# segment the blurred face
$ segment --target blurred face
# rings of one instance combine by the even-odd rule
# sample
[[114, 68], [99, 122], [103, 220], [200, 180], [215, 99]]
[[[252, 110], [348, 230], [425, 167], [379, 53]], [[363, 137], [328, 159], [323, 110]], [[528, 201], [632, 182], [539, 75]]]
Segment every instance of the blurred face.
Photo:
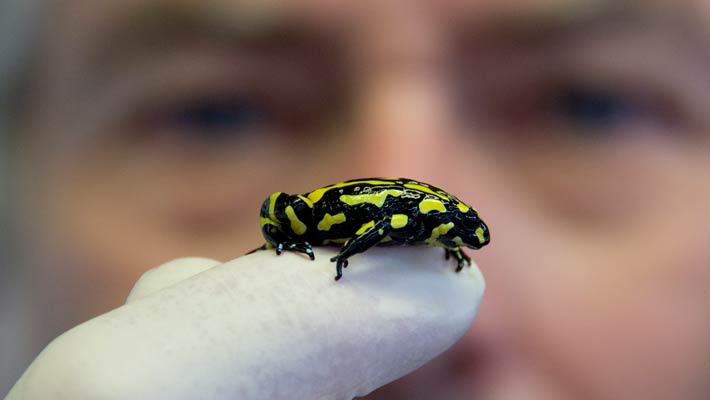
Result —
[[143, 271], [174, 257], [198, 255], [227, 260], [261, 244], [257, 215], [260, 203], [272, 192], [301, 193], [339, 180], [372, 176], [408, 176], [443, 187], [478, 209], [493, 233], [491, 245], [472, 255], [487, 276], [487, 295], [473, 329], [448, 355], [374, 394], [372, 398], [579, 399], [707, 399], [710, 395], [710, 312], [710, 249], [706, 244], [710, 221], [706, 208], [710, 192], [710, 66], [709, 7], [702, 2], [663, 2], [487, 1], [371, 2], [291, 1], [277, 7], [256, 1], [116, 1], [85, 2], [66, 0], [50, 14], [26, 115], [24, 201], [33, 252], [49, 259], [37, 265], [39, 286], [51, 301], [76, 312], [57, 323], [63, 328], [122, 303], [130, 287]]

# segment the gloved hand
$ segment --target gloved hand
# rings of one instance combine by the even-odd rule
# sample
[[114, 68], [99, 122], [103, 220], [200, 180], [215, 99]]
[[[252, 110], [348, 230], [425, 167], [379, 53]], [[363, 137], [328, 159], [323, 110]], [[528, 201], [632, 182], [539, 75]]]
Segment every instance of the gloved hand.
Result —
[[61, 335], [41, 352], [11, 391], [6, 399], [350, 399], [361, 396], [418, 368], [454, 344], [468, 329], [478, 310], [485, 283], [476, 265], [455, 274], [453, 262], [444, 260], [443, 250], [423, 247], [375, 248], [353, 258], [341, 281], [334, 282], [335, 267], [328, 259], [336, 254], [334, 249], [316, 248], [316, 261], [289, 251], [277, 257], [273, 251], [260, 251], [223, 264], [212, 260], [191, 258], [176, 260], [147, 272], [133, 288], [125, 305], [86, 322]]

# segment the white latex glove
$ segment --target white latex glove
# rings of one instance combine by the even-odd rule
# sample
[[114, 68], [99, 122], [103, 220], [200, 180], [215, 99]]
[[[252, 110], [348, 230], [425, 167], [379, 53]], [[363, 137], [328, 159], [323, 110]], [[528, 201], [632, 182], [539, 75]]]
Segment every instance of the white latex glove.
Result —
[[76, 327], [57, 338], [41, 352], [8, 395], [7, 399], [348, 399], [364, 395], [420, 367], [455, 343], [468, 329], [478, 310], [485, 283], [476, 265], [456, 273], [454, 263], [445, 260], [442, 249], [418, 247], [369, 249], [367, 253], [354, 256], [340, 281], [334, 282], [335, 266], [328, 259], [336, 254], [334, 249], [316, 248], [316, 261], [289, 251], [277, 257], [274, 251], [260, 251], [223, 264], [207, 259], [179, 259], [147, 272], [134, 287], [126, 304]]

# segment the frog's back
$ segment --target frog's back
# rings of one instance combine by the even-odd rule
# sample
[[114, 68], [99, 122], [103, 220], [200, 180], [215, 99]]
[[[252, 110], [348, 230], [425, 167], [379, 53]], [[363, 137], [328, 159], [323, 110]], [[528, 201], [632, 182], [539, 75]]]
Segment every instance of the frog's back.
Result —
[[443, 190], [431, 185], [410, 179], [402, 178], [369, 178], [352, 180], [326, 186], [305, 194], [314, 206], [314, 220], [317, 225], [311, 238], [314, 244], [332, 244], [343, 243], [348, 239], [356, 236], [357, 232], [366, 229], [367, 225], [398, 214], [406, 215], [410, 218], [418, 218], [422, 205], [434, 205], [443, 209], [448, 204], [456, 204], [458, 200]]

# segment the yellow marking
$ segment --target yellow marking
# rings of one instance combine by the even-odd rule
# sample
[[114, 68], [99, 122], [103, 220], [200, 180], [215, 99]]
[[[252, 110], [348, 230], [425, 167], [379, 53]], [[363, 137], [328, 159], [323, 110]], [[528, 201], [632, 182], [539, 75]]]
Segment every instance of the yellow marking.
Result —
[[277, 219], [275, 215], [275, 206], [276, 200], [281, 193], [282, 192], [275, 192], [270, 196], [269, 201], [269, 216], [273, 221], [277, 221]]
[[398, 197], [402, 195], [402, 191], [397, 190], [393, 189], [389, 189], [374, 193], [369, 193], [357, 195], [341, 195], [339, 199], [344, 203], [352, 206], [365, 203], [370, 203], [375, 205], [380, 208], [382, 207], [388, 195]]
[[311, 201], [306, 197], [302, 195], [298, 195], [298, 196], [309, 208], [313, 208], [313, 205]]
[[483, 244], [485, 241], [484, 232], [482, 228], [480, 227], [478, 227], [475, 231], [475, 235], [476, 235], [478, 239], [480, 244]]
[[470, 210], [470, 207], [461, 202], [460, 201], [457, 205], [457, 207], [461, 212], [466, 213]]
[[301, 235], [306, 232], [307, 228], [303, 222], [299, 220], [292, 206], [286, 206], [285, 212], [291, 223], [291, 228], [296, 235]]
[[341, 212], [335, 215], [331, 215], [326, 213], [322, 220], [317, 224], [317, 229], [321, 231], [329, 231], [332, 226], [333, 225], [345, 222], [346, 218], [345, 214]]
[[424, 198], [419, 204], [419, 209], [422, 213], [426, 214], [432, 211], [446, 212], [445, 206], [440, 200], [429, 198]]
[[463, 246], [464, 244], [462, 238], [458, 236], [457, 236], [453, 238], [452, 241], [459, 246]]
[[267, 225], [273, 225], [279, 227], [280, 227], [280, 224], [277, 222], [265, 217], [261, 217], [260, 219], [261, 227], [263, 227]]
[[408, 188], [424, 192], [430, 194], [434, 195], [444, 200], [449, 201], [449, 198], [435, 191], [428, 187], [424, 186], [420, 184], [407, 183], [403, 185]]
[[379, 180], [357, 180], [359, 181], [343, 182], [317, 189], [307, 194], [308, 199], [313, 203], [318, 202], [322, 198], [324, 194], [331, 190], [346, 187], [360, 184], [381, 185], [391, 185], [395, 183], [393, 181]]
[[392, 238], [388, 235], [384, 237], [380, 242], [380, 243], [384, 243], [392, 241]]
[[364, 233], [373, 227], [375, 224], [374, 220], [364, 224], [357, 230], [355, 234], [358, 235], [360, 235]]
[[337, 244], [342, 244], [348, 241], [350, 239], [346, 238], [336, 238], [334, 239], [324, 239], [323, 241], [323, 245], [327, 245], [332, 243]]
[[454, 222], [448, 222], [450, 223], [440, 225], [433, 229], [432, 228], [432, 233], [430, 237], [425, 242], [430, 246], [442, 246], [442, 244], [438, 243], [437, 240], [440, 236], [445, 235], [448, 231], [454, 227]]
[[404, 214], [393, 214], [391, 220], [391, 225], [393, 229], [398, 229], [406, 226], [408, 222], [408, 216]]
[[438, 230], [439, 234], [439, 235], [443, 235], [447, 233], [448, 233], [448, 231], [454, 227], [454, 223], [453, 222], [449, 222], [449, 223], [440, 225], [434, 230]]
[[323, 188], [317, 189], [307, 195], [309, 199], [313, 203], [314, 203], [318, 202], [327, 191], [331, 189], [330, 187], [327, 187]]

